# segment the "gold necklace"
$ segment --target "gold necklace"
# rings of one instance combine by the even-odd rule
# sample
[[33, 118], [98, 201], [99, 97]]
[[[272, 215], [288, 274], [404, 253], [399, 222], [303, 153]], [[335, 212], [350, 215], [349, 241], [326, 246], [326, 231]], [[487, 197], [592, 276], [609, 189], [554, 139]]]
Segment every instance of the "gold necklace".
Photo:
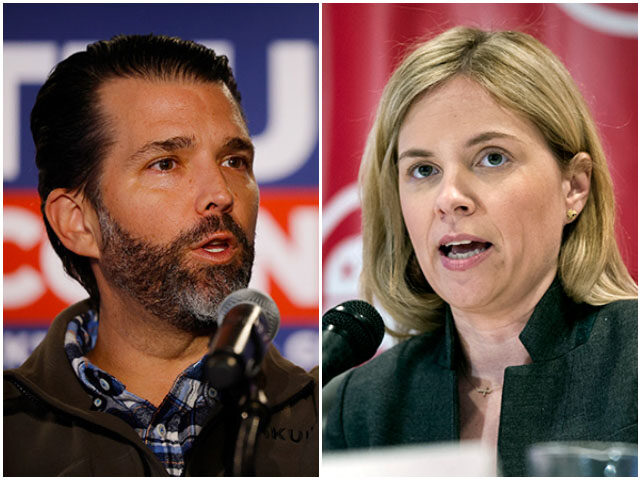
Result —
[[489, 385], [484, 387], [476, 387], [471, 381], [466, 372], [466, 368], [462, 367], [460, 370], [463, 376], [468, 383], [476, 392], [480, 393], [483, 397], [496, 391], [501, 389], [502, 387], [501, 385], [497, 387], [493, 388]]

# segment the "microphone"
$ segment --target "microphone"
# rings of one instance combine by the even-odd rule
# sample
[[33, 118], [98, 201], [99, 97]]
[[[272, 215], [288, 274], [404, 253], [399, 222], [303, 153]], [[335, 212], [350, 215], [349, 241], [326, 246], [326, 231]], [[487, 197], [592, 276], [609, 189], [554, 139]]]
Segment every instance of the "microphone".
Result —
[[210, 384], [221, 391], [238, 386], [242, 380], [252, 378], [257, 374], [270, 342], [274, 338], [279, 326], [280, 318], [279, 311], [274, 301], [268, 296], [255, 290], [246, 288], [233, 292], [225, 298], [218, 308], [218, 329], [211, 343], [209, 356], [206, 361], [205, 367]]
[[333, 378], [348, 369], [364, 362], [374, 355], [384, 336], [384, 322], [376, 309], [366, 302], [359, 300], [352, 300], [343, 303], [326, 312], [323, 316], [322, 323], [323, 327], [322, 344], [322, 368], [323, 386]]

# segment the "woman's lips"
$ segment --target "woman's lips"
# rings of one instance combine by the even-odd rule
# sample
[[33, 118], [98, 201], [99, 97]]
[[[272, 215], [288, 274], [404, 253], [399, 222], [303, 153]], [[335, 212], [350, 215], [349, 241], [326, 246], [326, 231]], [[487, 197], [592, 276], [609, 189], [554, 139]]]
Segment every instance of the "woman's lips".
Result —
[[441, 238], [438, 248], [443, 266], [450, 270], [465, 270], [473, 267], [484, 260], [491, 252], [493, 247], [492, 243], [478, 237], [466, 234], [458, 234], [454, 235], [448, 235]]
[[472, 243], [467, 246], [466, 251], [455, 250], [455, 247], [449, 247], [448, 251], [444, 248], [440, 247], [440, 256], [442, 264], [447, 270], [459, 271], [466, 270], [476, 266], [487, 258], [493, 252], [493, 245], [490, 243], [479, 243], [473, 242], [477, 244], [475, 245]]
[[464, 259], [480, 253], [491, 246], [491, 242], [480, 242], [467, 240], [465, 241], [451, 242], [445, 245], [441, 245], [439, 248], [442, 254], [452, 259]]

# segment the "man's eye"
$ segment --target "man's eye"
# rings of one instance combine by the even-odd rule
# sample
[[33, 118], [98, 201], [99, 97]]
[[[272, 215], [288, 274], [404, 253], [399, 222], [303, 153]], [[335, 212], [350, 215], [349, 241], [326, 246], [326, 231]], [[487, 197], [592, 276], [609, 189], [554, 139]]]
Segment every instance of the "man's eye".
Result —
[[248, 164], [248, 161], [243, 157], [230, 157], [223, 162], [222, 165], [236, 169], [246, 168]]
[[163, 171], [167, 171], [171, 170], [175, 168], [176, 164], [175, 160], [169, 158], [165, 158], [157, 161], [153, 163], [150, 167], [151, 168], [157, 170]]

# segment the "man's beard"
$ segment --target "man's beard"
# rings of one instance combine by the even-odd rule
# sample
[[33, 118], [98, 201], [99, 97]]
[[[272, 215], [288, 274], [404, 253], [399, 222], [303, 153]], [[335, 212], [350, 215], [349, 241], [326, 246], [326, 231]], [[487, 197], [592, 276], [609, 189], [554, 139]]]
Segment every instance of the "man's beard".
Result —
[[[168, 246], [155, 246], [128, 233], [112, 218], [106, 208], [100, 207], [98, 213], [102, 236], [100, 267], [107, 280], [139, 303], [146, 310], [181, 330], [194, 333], [208, 332], [214, 329], [218, 305], [231, 293], [248, 285], [254, 258], [253, 238], [250, 243], [242, 228], [227, 214], [206, 217], [195, 227], [181, 234]], [[191, 266], [186, 264], [185, 257], [195, 244], [204, 240], [213, 233], [226, 230], [236, 238], [239, 255], [228, 264]]]

